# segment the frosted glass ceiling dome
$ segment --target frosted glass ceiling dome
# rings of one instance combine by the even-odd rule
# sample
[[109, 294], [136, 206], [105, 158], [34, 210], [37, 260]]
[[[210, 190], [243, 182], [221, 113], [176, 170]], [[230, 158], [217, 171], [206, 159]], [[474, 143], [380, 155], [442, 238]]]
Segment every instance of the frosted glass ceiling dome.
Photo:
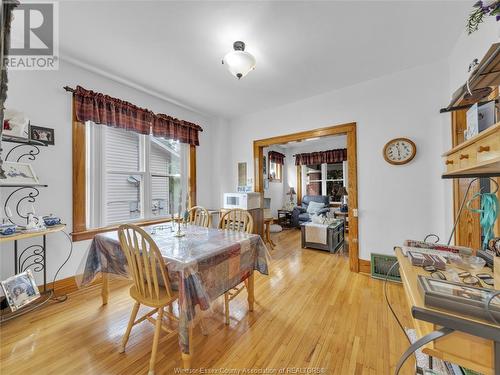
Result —
[[224, 56], [222, 62], [228, 69], [231, 74], [239, 79], [247, 75], [251, 70], [255, 69], [256, 61], [255, 57], [251, 54], [245, 51], [245, 43], [241, 41], [237, 41], [233, 43], [234, 51], [230, 52]]

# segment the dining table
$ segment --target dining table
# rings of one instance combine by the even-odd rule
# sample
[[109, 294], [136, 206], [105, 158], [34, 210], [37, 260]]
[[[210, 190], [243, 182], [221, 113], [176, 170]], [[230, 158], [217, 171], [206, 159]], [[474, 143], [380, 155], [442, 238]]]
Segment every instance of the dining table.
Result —
[[[172, 282], [172, 288], [178, 290], [179, 322], [179, 344], [184, 367], [190, 369], [193, 350], [191, 337], [197, 309], [208, 310], [217, 298], [246, 280], [248, 295], [249, 312], [254, 310], [254, 270], [264, 275], [269, 275], [270, 254], [260, 235], [236, 231], [209, 228], [188, 224], [181, 229], [183, 236], [178, 236], [177, 225], [168, 224], [142, 227], [153, 239], [158, 246]], [[102, 305], [108, 304], [109, 288], [109, 274], [129, 278], [126, 258], [121, 248], [117, 230], [95, 235], [80, 265], [77, 281], [80, 288], [91, 284], [100, 276], [102, 280]]]

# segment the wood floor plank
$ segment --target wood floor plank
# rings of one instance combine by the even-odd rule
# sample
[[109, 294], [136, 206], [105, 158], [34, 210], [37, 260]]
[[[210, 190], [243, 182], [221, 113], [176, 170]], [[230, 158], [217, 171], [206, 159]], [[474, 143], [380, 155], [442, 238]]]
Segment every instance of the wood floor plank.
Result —
[[[224, 324], [223, 303], [217, 301], [206, 316], [208, 336], [203, 336], [198, 328], [194, 330], [194, 368], [322, 368], [327, 374], [390, 374], [400, 355], [409, 344], [387, 308], [383, 293], [383, 283], [366, 275], [349, 272], [349, 257], [300, 247], [300, 231], [288, 230], [272, 236], [275, 246], [269, 277], [257, 274], [255, 280], [255, 312], [249, 314], [245, 292], [231, 302], [231, 321], [229, 327]], [[100, 289], [98, 285], [83, 289], [71, 294], [65, 303], [56, 303], [6, 323], [0, 327], [0, 375], [29, 374], [146, 374], [151, 351], [153, 328], [147, 321], [133, 327], [125, 354], [118, 352], [133, 303], [128, 294], [128, 282], [120, 279], [110, 280], [111, 290], [109, 304], [101, 307]], [[161, 338], [157, 358], [157, 374], [172, 374], [181, 364], [177, 340]], [[389, 283], [389, 297], [405, 325], [409, 326], [411, 321], [402, 285]], [[412, 374], [412, 363], [405, 367], [405, 374]]]

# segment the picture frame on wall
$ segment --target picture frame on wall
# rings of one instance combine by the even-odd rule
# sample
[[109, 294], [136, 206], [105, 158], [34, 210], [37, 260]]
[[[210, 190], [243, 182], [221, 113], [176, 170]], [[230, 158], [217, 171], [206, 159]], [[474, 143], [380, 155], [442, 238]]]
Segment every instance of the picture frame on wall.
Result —
[[7, 161], [4, 161], [3, 166], [5, 173], [6, 179], [0, 180], [0, 185], [17, 185], [24, 186], [37, 185], [39, 184], [39, 180], [31, 164]]
[[241, 162], [239, 163], [238, 164], [238, 187], [242, 187], [247, 185], [247, 163], [245, 162]]
[[11, 277], [1, 282], [0, 284], [9, 306], [13, 312], [29, 304], [40, 297], [40, 293], [36, 284], [32, 271], [29, 269], [26, 271]]
[[29, 128], [30, 135], [30, 139], [34, 140], [39, 141], [47, 145], [55, 145], [55, 133], [54, 129], [45, 127], [35, 126], [31, 125]]

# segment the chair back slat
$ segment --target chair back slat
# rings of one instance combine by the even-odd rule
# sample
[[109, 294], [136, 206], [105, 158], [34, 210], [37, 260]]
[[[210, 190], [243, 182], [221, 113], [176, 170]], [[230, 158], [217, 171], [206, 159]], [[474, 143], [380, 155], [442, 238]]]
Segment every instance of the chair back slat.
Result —
[[219, 228], [222, 229], [237, 231], [249, 233], [252, 233], [253, 229], [253, 219], [249, 212], [245, 210], [239, 209], [234, 209], [226, 212], [221, 218], [219, 224]]
[[210, 225], [210, 216], [208, 212], [204, 207], [198, 206], [193, 206], [189, 211], [189, 223], [200, 226], [205, 227], [209, 227]]
[[121, 247], [127, 259], [129, 272], [132, 277], [138, 293], [144, 298], [155, 300], [159, 300], [162, 290], [166, 291], [167, 296], [171, 297], [172, 293], [166, 265], [156, 244], [149, 234], [142, 229], [134, 225], [128, 224], [120, 226], [118, 230]]

